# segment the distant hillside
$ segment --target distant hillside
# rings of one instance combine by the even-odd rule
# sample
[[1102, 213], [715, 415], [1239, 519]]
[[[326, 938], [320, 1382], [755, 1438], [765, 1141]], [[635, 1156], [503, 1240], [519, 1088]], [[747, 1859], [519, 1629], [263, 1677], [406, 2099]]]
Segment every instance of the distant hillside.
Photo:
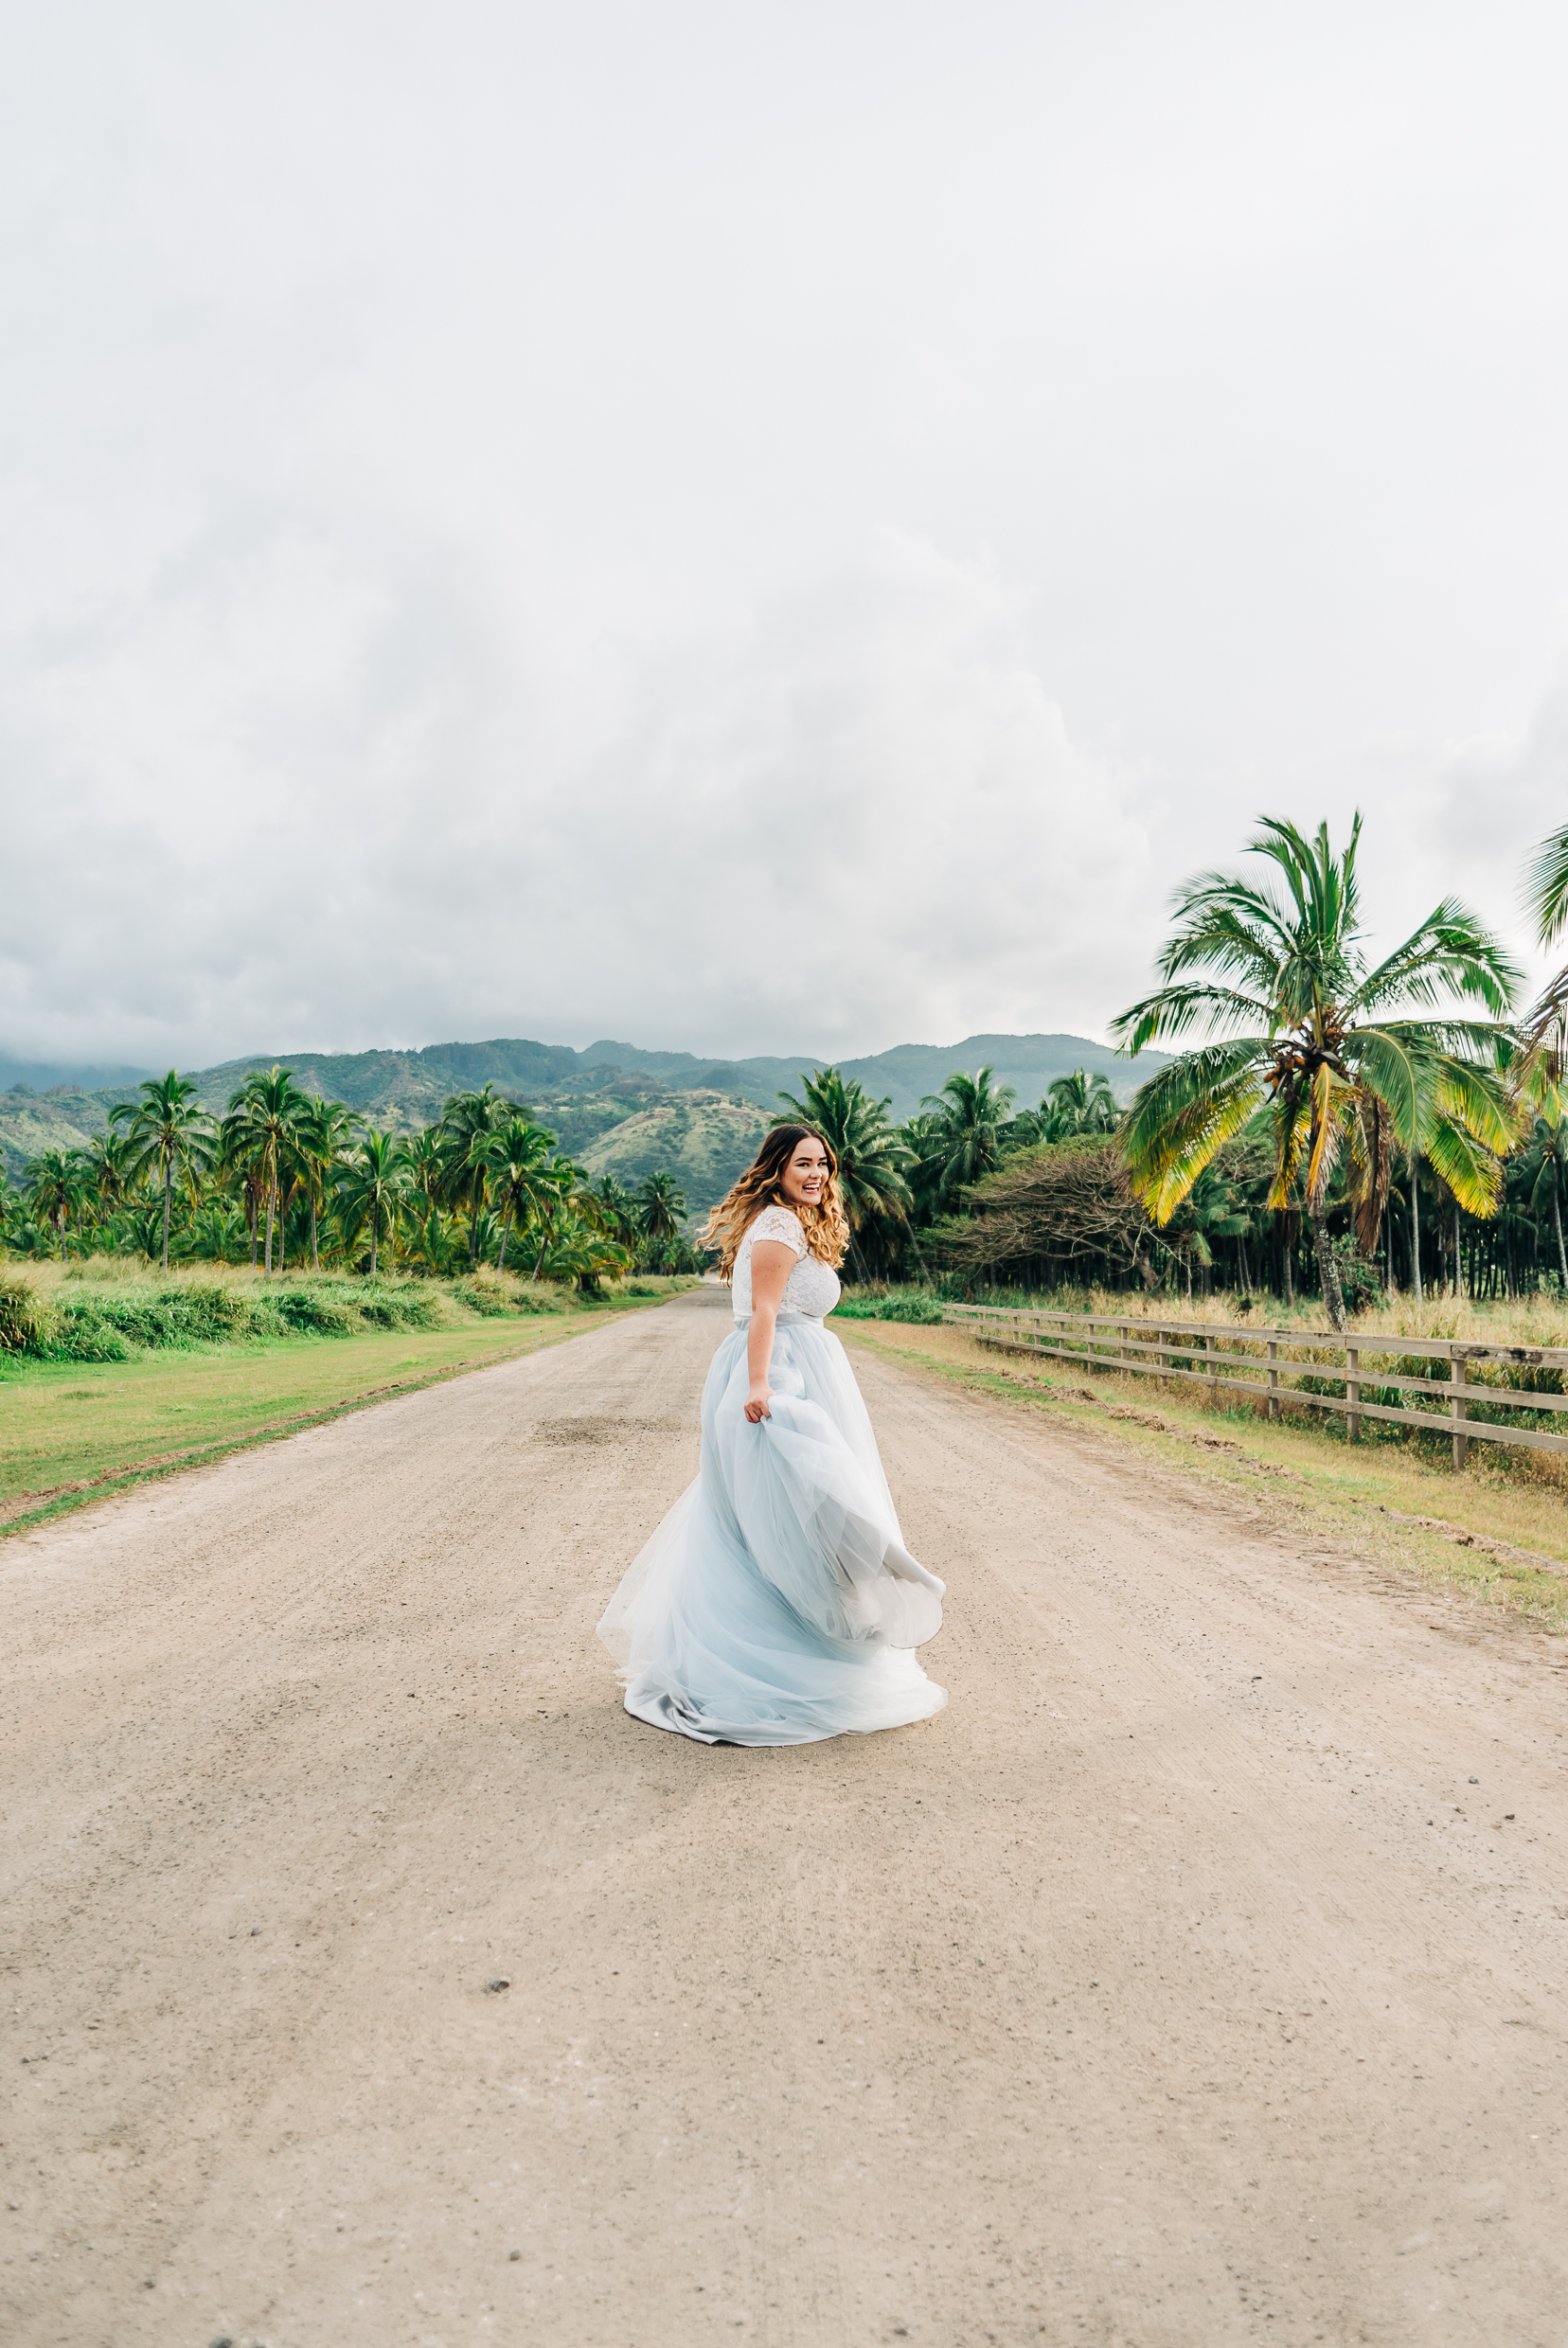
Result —
[[55, 1088], [87, 1091], [120, 1085], [133, 1085], [153, 1072], [146, 1068], [114, 1064], [87, 1066], [79, 1064], [26, 1062], [0, 1054], [0, 1095], [17, 1084], [41, 1094]]
[[673, 1094], [627, 1117], [579, 1154], [582, 1165], [596, 1179], [609, 1173], [632, 1188], [650, 1173], [673, 1171], [685, 1189], [689, 1212], [706, 1209], [724, 1195], [754, 1157], [770, 1119], [761, 1108], [717, 1093], [691, 1091]]
[[[220, 1112], [250, 1070], [278, 1063], [292, 1069], [303, 1089], [345, 1101], [388, 1130], [406, 1132], [436, 1120], [450, 1094], [493, 1081], [501, 1094], [526, 1103], [573, 1155], [625, 1181], [667, 1164], [682, 1173], [694, 1210], [721, 1195], [733, 1171], [713, 1190], [719, 1167], [730, 1165], [742, 1130], [755, 1135], [762, 1121], [718, 1113], [725, 1103], [773, 1114], [778, 1096], [832, 1056], [806, 1054], [722, 1061], [603, 1040], [581, 1051], [521, 1039], [341, 1055], [281, 1052], [247, 1056], [193, 1074], [204, 1106]], [[878, 1098], [891, 1097], [893, 1118], [903, 1120], [953, 1072], [990, 1064], [1025, 1108], [1038, 1102], [1052, 1079], [1078, 1066], [1106, 1076], [1122, 1100], [1166, 1058], [1148, 1052], [1133, 1069], [1106, 1047], [1071, 1035], [971, 1036], [951, 1046], [911, 1044], [837, 1063]], [[28, 1159], [51, 1147], [75, 1147], [104, 1129], [113, 1103], [134, 1094], [135, 1075], [84, 1069], [78, 1076], [108, 1075], [108, 1082], [41, 1087], [25, 1077], [0, 1095], [0, 1151], [13, 1179]], [[646, 1156], [667, 1135], [674, 1156]], [[69, 1074], [39, 1067], [37, 1075]]]

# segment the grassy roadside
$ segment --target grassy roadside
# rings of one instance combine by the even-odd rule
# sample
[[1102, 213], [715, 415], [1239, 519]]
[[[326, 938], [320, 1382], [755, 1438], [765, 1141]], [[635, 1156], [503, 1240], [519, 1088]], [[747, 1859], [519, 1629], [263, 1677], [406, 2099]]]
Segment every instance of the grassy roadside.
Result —
[[1521, 1477], [1472, 1449], [1468, 1468], [1459, 1475], [1401, 1447], [1326, 1444], [1314, 1428], [1206, 1405], [1151, 1379], [1085, 1373], [1076, 1365], [1046, 1363], [983, 1345], [959, 1328], [836, 1318], [831, 1325], [844, 1341], [971, 1391], [987, 1392], [1020, 1409], [1068, 1420], [1188, 1477], [1244, 1491], [1281, 1521], [1301, 1522], [1403, 1573], [1463, 1593], [1479, 1604], [1506, 1608], [1554, 1632], [1568, 1633], [1568, 1518], [1559, 1485]]
[[0, 1539], [141, 1483], [210, 1462], [235, 1450], [285, 1436], [381, 1400], [559, 1343], [627, 1312], [665, 1299], [618, 1296], [564, 1311], [526, 1317], [470, 1312], [445, 1299], [440, 1325], [151, 1349], [129, 1361], [47, 1361], [0, 1354]]

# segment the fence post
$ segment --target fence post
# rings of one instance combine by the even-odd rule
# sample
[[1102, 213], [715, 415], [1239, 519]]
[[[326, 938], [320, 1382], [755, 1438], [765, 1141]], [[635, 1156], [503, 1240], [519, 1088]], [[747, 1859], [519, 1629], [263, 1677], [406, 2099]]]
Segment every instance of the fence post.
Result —
[[1347, 1347], [1345, 1387], [1347, 1406], [1347, 1430], [1349, 1441], [1360, 1441], [1362, 1424], [1360, 1412], [1361, 1389], [1359, 1379], [1359, 1349]]
[[1217, 1406], [1218, 1396], [1216, 1353], [1212, 1334], [1205, 1331], [1204, 1343], [1205, 1360], [1208, 1382], [1208, 1399], [1211, 1410]]
[[1130, 1333], [1130, 1324], [1119, 1324], [1119, 1333], [1121, 1341], [1119, 1351], [1119, 1358], [1124, 1366], [1130, 1358], [1130, 1350], [1128, 1341]]
[[1468, 1454], [1468, 1437], [1457, 1431], [1465, 1420], [1467, 1413], [1465, 1391], [1467, 1380], [1466, 1360], [1462, 1351], [1451, 1343], [1451, 1382], [1453, 1389], [1451, 1399], [1451, 1414], [1455, 1430], [1452, 1439], [1452, 1464], [1455, 1469], [1464, 1468]]
[[1268, 1379], [1269, 1395], [1267, 1413], [1269, 1419], [1278, 1421], [1280, 1414], [1280, 1407], [1278, 1399], [1278, 1371], [1276, 1366], [1278, 1354], [1277, 1342], [1270, 1340], [1267, 1350], [1269, 1363]]

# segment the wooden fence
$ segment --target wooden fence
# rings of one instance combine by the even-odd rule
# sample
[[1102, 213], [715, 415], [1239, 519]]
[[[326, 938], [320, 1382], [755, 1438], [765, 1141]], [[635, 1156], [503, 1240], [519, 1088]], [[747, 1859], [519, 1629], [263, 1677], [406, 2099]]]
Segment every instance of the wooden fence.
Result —
[[[1551, 1414], [1568, 1412], [1568, 1394], [1511, 1382], [1526, 1372], [1568, 1370], [1568, 1350], [1488, 1345], [1465, 1340], [1425, 1339], [1358, 1330], [1345, 1336], [1249, 1325], [944, 1303], [943, 1323], [968, 1328], [984, 1343], [1040, 1354], [1098, 1371], [1142, 1374], [1201, 1385], [1213, 1404], [1228, 1394], [1263, 1399], [1272, 1419], [1290, 1407], [1344, 1414], [1350, 1440], [1359, 1440], [1363, 1419], [1376, 1419], [1451, 1435], [1453, 1465], [1463, 1467], [1470, 1440], [1498, 1442], [1550, 1451], [1568, 1451], [1568, 1432], [1553, 1432]], [[1547, 1416], [1546, 1428], [1474, 1418], [1477, 1408]], [[1434, 1407], [1412, 1409], [1364, 1398], [1367, 1387], [1383, 1394], [1432, 1396]], [[1496, 1384], [1470, 1377], [1471, 1365], [1497, 1364], [1510, 1383]], [[1410, 1361], [1430, 1361], [1440, 1375], [1410, 1374]]]

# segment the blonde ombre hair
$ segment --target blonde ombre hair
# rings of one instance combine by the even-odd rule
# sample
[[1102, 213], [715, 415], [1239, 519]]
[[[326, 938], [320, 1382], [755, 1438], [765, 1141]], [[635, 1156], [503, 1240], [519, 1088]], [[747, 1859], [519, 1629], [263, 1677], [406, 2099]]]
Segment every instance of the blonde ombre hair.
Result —
[[[738, 1251], [750, 1225], [768, 1205], [780, 1204], [798, 1218], [811, 1254], [834, 1270], [842, 1263], [851, 1235], [838, 1187], [836, 1152], [823, 1135], [814, 1129], [791, 1124], [775, 1128], [765, 1136], [752, 1166], [711, 1211], [702, 1242], [720, 1254], [720, 1279], [730, 1282]], [[828, 1174], [821, 1203], [793, 1205], [782, 1197], [782, 1171], [803, 1139], [820, 1143], [828, 1159]]]

